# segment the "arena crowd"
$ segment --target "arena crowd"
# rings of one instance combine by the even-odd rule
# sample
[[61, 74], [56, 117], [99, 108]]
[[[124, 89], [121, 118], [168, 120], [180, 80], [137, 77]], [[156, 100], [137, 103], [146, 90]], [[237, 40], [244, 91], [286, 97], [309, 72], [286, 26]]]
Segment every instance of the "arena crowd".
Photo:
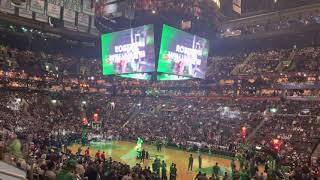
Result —
[[[288, 175], [293, 179], [306, 179], [319, 178], [319, 159], [311, 163], [311, 156], [319, 144], [320, 129], [319, 92], [316, 87], [320, 79], [318, 75], [320, 47], [314, 47], [266, 50], [224, 57], [210, 57], [207, 80], [193, 80], [169, 82], [145, 81], [116, 78], [104, 78], [100, 76], [100, 61], [92, 58], [81, 58], [27, 51], [1, 46], [0, 51], [0, 76], [1, 80], [0, 105], [0, 125], [3, 130], [6, 152], [12, 155], [17, 166], [27, 170], [28, 176], [43, 179], [83, 178], [94, 179], [98, 176], [102, 179], [159, 179], [161, 175], [149, 167], [143, 167], [138, 164], [133, 167], [114, 161], [110, 157], [91, 159], [81, 155], [71, 155], [67, 147], [81, 138], [84, 117], [90, 122], [97, 121], [102, 124], [100, 129], [91, 128], [90, 135], [102, 134], [103, 138], [133, 141], [140, 137], [149, 143], [161, 142], [166, 146], [173, 146], [190, 151], [200, 151], [238, 158], [243, 141], [240, 132], [241, 127], [246, 127], [249, 135], [246, 141], [254, 147], [272, 149], [272, 140], [277, 137], [282, 143], [278, 153], [280, 163], [289, 168]], [[261, 152], [251, 157], [256, 165], [264, 164], [269, 160]], [[177, 174], [174, 163], [167, 174], [167, 179], [175, 179]], [[205, 175], [199, 174], [197, 179], [206, 179]], [[261, 175], [251, 173], [252, 178]], [[94, 114], [98, 114], [98, 119], [93, 118]], [[236, 169], [233, 178], [237, 178]], [[244, 177], [239, 175], [239, 179]]]

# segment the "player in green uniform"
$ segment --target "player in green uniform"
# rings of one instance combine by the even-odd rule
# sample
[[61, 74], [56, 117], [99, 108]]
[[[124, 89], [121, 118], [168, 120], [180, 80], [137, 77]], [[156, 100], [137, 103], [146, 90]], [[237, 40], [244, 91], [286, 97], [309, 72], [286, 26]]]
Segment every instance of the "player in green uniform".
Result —
[[166, 165], [165, 161], [163, 159], [161, 166], [161, 178], [163, 179], [167, 179]]
[[218, 175], [219, 177], [220, 171], [221, 171], [219, 165], [218, 167], [218, 163], [216, 163], [214, 167], [213, 165], [213, 168], [212, 171], [213, 169], [213, 173], [217, 179]]
[[198, 157], [199, 171], [201, 171], [202, 165], [202, 160], [201, 153]]
[[192, 171], [193, 167], [193, 159], [192, 154], [190, 154], [189, 159], [188, 168], [188, 172], [189, 170]]

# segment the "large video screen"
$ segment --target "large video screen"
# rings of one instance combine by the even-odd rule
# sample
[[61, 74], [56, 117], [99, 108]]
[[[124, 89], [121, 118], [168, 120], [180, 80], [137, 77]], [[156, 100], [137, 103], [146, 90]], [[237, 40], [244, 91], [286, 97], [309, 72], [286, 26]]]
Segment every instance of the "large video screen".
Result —
[[160, 50], [159, 54], [158, 69], [157, 67], [158, 72], [166, 73], [171, 74], [196, 78], [200, 78], [204, 79], [207, 66], [207, 61], [209, 50], [209, 41], [203, 38], [196, 36], [166, 25], [163, 26], [162, 34]]
[[103, 75], [123, 74], [130, 73], [151, 72], [155, 72], [155, 62], [154, 39], [154, 32], [153, 25], [146, 25], [143, 26], [126, 30], [107, 34], [102, 35], [101, 37], [102, 57]]

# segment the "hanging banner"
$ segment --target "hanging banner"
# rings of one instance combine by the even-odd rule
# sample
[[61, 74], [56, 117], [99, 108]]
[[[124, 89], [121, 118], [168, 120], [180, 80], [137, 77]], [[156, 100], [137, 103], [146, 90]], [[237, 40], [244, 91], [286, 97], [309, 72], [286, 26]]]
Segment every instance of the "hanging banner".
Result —
[[0, 11], [3, 12], [13, 14], [14, 12], [14, 8], [11, 4], [11, 0], [1, 0], [0, 3]]
[[75, 10], [72, 8], [74, 8], [73, 5], [73, 0], [64, 0], [64, 4], [63, 19], [66, 22], [71, 22], [68, 24], [72, 24], [73, 23], [74, 25], [75, 19]]
[[95, 14], [95, 0], [83, 0], [82, 12], [85, 14], [92, 16], [96, 15]]
[[89, 16], [83, 13], [80, 13], [79, 11], [78, 16], [78, 27], [80, 31], [84, 32], [88, 32], [89, 22]]
[[32, 11], [29, 10], [29, 6], [27, 6], [27, 9], [20, 9], [19, 7], [19, 16], [30, 19], [32, 19]]
[[22, 17], [31, 19], [32, 17], [32, 13], [29, 9], [29, 5], [28, 2], [30, 1], [25, 1], [27, 2], [16, 3], [12, 2], [11, 5], [18, 8], [18, 15]]
[[242, 7], [241, 6], [241, 0], [233, 0], [233, 11], [238, 12], [236, 13], [241, 14]]
[[43, 0], [30, 0], [30, 10], [37, 13], [44, 14], [45, 6], [45, 1]]
[[42, 13], [36, 13], [35, 18], [36, 21], [44, 22], [47, 23], [48, 21], [48, 16]]
[[27, 9], [27, 1], [23, 2], [22, 1], [18, 3], [13, 3], [15, 2], [11, 1], [11, 5], [20, 9]]
[[71, 0], [72, 2], [72, 8], [74, 11], [81, 12], [81, 8], [82, 10], [81, 5], [81, 0]]
[[64, 9], [63, 18], [63, 20], [67, 22], [71, 22], [74, 23], [75, 21], [75, 11], [70, 9]]
[[20, 1], [13, 1], [11, 0], [11, 5], [14, 7], [18, 8], [18, 15], [22, 17], [31, 19], [32, 17], [32, 13], [29, 9], [29, 1], [24, 1], [26, 2]]
[[47, 12], [48, 16], [53, 17], [59, 19], [60, 19], [61, 6], [63, 6], [63, 0], [48, 0]]
[[91, 23], [90, 34], [97, 35], [99, 35], [99, 32], [95, 25], [95, 18], [93, 17], [91, 17]]

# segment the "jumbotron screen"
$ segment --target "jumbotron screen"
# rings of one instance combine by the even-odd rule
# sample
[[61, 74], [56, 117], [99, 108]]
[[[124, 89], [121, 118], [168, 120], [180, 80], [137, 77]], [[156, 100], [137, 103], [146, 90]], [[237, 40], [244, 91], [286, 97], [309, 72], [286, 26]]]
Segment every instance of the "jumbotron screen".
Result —
[[112, 33], [102, 35], [101, 37], [102, 57], [103, 75], [124, 74], [130, 73], [153, 72], [155, 71], [155, 61], [154, 38], [154, 32], [153, 25], [145, 25], [139, 27]]
[[209, 41], [203, 38], [185, 32], [169, 26], [164, 24], [162, 32], [161, 44], [160, 48], [158, 66], [157, 71], [159, 72], [189, 77], [198, 78], [204, 79], [207, 66], [207, 61], [209, 50]]

